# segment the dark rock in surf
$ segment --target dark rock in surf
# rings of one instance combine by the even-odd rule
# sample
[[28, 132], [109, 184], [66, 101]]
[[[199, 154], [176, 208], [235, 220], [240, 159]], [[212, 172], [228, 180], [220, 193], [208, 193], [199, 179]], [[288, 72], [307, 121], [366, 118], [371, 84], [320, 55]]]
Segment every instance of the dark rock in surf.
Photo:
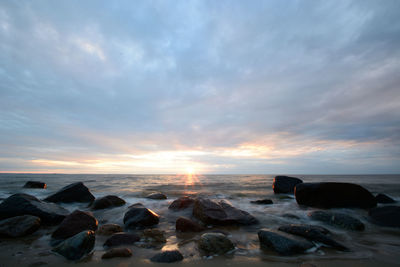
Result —
[[272, 185], [274, 193], [293, 193], [296, 185], [303, 182], [301, 179], [295, 177], [283, 176], [276, 176], [273, 181], [273, 185]]
[[28, 183], [27, 181], [23, 187], [25, 188], [42, 189], [46, 189], [47, 187], [46, 183], [37, 181], [28, 181]]
[[258, 232], [258, 235], [261, 246], [265, 247], [270, 248], [282, 255], [290, 255], [299, 254], [304, 252], [314, 246], [311, 242], [303, 238], [289, 234], [279, 231], [267, 229], [263, 229]]
[[368, 209], [376, 206], [376, 201], [373, 195], [367, 190], [359, 185], [348, 183], [325, 182], [327, 183], [301, 183], [295, 186], [295, 195], [297, 203], [300, 205], [323, 208], [359, 208]]
[[207, 255], [214, 255], [216, 254], [221, 255], [226, 253], [234, 249], [235, 247], [231, 240], [224, 235], [225, 234], [217, 233], [206, 233], [202, 235], [201, 235], [200, 239], [198, 243], [199, 248]]
[[251, 201], [249, 202], [253, 204], [264, 205], [268, 205], [273, 204], [273, 201], [269, 199], [264, 199], [260, 200]]
[[58, 203], [59, 202], [69, 203], [74, 202], [91, 202], [95, 200], [95, 198], [90, 192], [88, 188], [81, 182], [77, 182], [64, 187], [54, 194], [44, 199], [45, 201]]
[[287, 213], [284, 214], [281, 216], [283, 217], [291, 219], [299, 220], [301, 218], [293, 214]]
[[65, 239], [75, 235], [85, 230], [93, 230], [93, 231], [97, 230], [98, 222], [95, 217], [91, 213], [78, 210], [76, 210], [66, 217], [52, 234], [52, 238], [57, 239]]
[[394, 203], [397, 202], [388, 196], [384, 194], [378, 194], [375, 198], [378, 204], [379, 203], [386, 204]]
[[91, 206], [92, 209], [95, 210], [110, 208], [121, 206], [125, 205], [126, 202], [122, 199], [117, 196], [111, 195], [107, 195], [107, 196], [96, 199]]
[[149, 209], [144, 207], [140, 202], [136, 204], [130, 206], [128, 211], [125, 213], [123, 221], [125, 225], [126, 228], [131, 229], [141, 228], [150, 226], [155, 225], [159, 223], [159, 215], [157, 214], [153, 211]]
[[123, 232], [123, 228], [119, 225], [115, 224], [104, 224], [106, 225], [101, 225], [97, 231], [96, 230], [96, 234], [101, 235], [107, 236], [110, 235], [115, 234], [113, 233]]
[[167, 241], [166, 237], [165, 236], [165, 231], [164, 231], [157, 229], [145, 229], [143, 232], [143, 234], [144, 238], [148, 241], [162, 243], [166, 243]]
[[118, 233], [114, 234], [109, 238], [106, 240], [103, 246], [107, 247], [111, 247], [125, 245], [132, 245], [140, 240], [140, 236], [136, 235], [138, 234], [128, 233], [123, 233]]
[[183, 217], [179, 217], [176, 221], [176, 230], [180, 232], [200, 232], [205, 230], [205, 228], [199, 224], [187, 218]]
[[349, 215], [343, 213], [326, 211], [313, 211], [307, 214], [313, 220], [321, 221], [330, 225], [336, 226], [342, 228], [350, 230], [361, 231], [365, 230], [365, 225], [359, 220]]
[[36, 216], [40, 218], [43, 224], [57, 224], [61, 222], [69, 213], [69, 211], [55, 204], [41, 201], [35, 197], [27, 194], [14, 194], [3, 201], [0, 205], [0, 220], [12, 217], [24, 215], [29, 215]]
[[12, 218], [5, 219], [0, 221], [0, 236], [11, 237], [19, 237], [28, 235], [38, 230], [40, 226], [40, 222], [41, 222], [40, 218], [35, 216], [29, 215], [21, 215], [23, 216], [10, 217]]
[[119, 257], [131, 257], [132, 255], [132, 251], [128, 248], [112, 248], [102, 255], [101, 259], [107, 259]]
[[61, 255], [70, 260], [79, 260], [92, 251], [95, 243], [95, 233], [92, 231], [83, 231], [65, 240], [52, 250], [53, 251]]
[[152, 262], [165, 263], [170, 263], [180, 261], [184, 260], [183, 259], [183, 255], [177, 250], [169, 250], [171, 251], [166, 251], [159, 253], [155, 255], [150, 259]]
[[382, 207], [378, 207], [370, 210], [369, 213], [370, 221], [373, 223], [381, 226], [392, 227], [400, 228], [400, 206], [386, 206]]
[[193, 206], [195, 201], [194, 199], [188, 196], [183, 196], [185, 197], [181, 197], [173, 201], [168, 208], [172, 210], [176, 211], [188, 208]]
[[167, 196], [166, 195], [159, 192], [155, 192], [157, 193], [152, 193], [146, 196], [146, 198], [152, 199], [159, 200], [167, 199]]

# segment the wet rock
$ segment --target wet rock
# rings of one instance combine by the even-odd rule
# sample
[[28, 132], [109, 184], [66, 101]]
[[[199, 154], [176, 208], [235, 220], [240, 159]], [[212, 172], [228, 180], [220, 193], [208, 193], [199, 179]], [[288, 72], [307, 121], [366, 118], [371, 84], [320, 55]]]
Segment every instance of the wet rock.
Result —
[[369, 216], [372, 223], [382, 226], [391, 227], [395, 227], [400, 228], [400, 206], [386, 206], [384, 207], [378, 207], [370, 210], [369, 212]]
[[155, 192], [157, 193], [152, 193], [146, 196], [146, 198], [160, 200], [167, 199], [167, 196], [166, 195], [159, 192]]
[[37, 181], [28, 181], [28, 183], [27, 181], [23, 187], [25, 188], [42, 189], [46, 189], [47, 186], [46, 183]]
[[98, 226], [98, 222], [94, 216], [91, 213], [78, 210], [76, 210], [64, 219], [56, 230], [52, 233], [52, 238], [57, 239], [65, 239], [75, 235], [80, 232], [87, 230], [91, 230], [95, 231]]
[[295, 177], [283, 176], [276, 176], [273, 181], [273, 185], [272, 185], [274, 193], [293, 193], [296, 185], [303, 182], [301, 179]]
[[102, 255], [101, 259], [108, 259], [118, 257], [131, 257], [132, 255], [132, 251], [128, 248], [112, 248]]
[[112, 195], [108, 195], [108, 196], [103, 197], [95, 200], [91, 206], [92, 209], [95, 210], [110, 208], [121, 206], [125, 204], [126, 202], [122, 199], [117, 196]]
[[161, 230], [157, 229], [145, 229], [143, 232], [143, 236], [147, 239], [154, 242], [164, 243], [167, 241], [165, 236], [165, 232]]
[[302, 183], [295, 186], [295, 194], [296, 200], [299, 205], [303, 205], [322, 208], [339, 208], [343, 207], [348, 208], [361, 208], [368, 209], [376, 206], [376, 201], [373, 195], [367, 190], [359, 185], [348, 183], [325, 182], [327, 183]]
[[175, 211], [185, 209], [191, 207], [192, 207], [195, 201], [194, 199], [188, 196], [183, 196], [185, 197], [181, 197], [173, 201], [168, 208]]
[[183, 255], [177, 250], [169, 250], [171, 251], [166, 251], [159, 253], [155, 255], [150, 259], [152, 262], [167, 263], [175, 262], [184, 260], [183, 259]]
[[198, 243], [199, 248], [203, 251], [208, 255], [213, 255], [217, 254], [221, 255], [226, 253], [234, 249], [234, 245], [230, 239], [229, 239], [224, 235], [220, 233], [206, 233], [202, 235], [201, 235], [200, 239]]
[[199, 224], [187, 218], [183, 217], [179, 217], [176, 221], [176, 230], [180, 232], [200, 232], [204, 230], [205, 230], [205, 228]]
[[282, 255], [288, 255], [299, 254], [304, 252], [314, 246], [311, 242], [305, 239], [289, 234], [279, 231], [267, 229], [263, 229], [258, 232], [259, 241], [261, 245], [272, 249]]
[[343, 213], [326, 211], [313, 211], [307, 214], [313, 220], [321, 221], [330, 225], [336, 226], [342, 228], [350, 230], [361, 231], [365, 229], [365, 225], [359, 220], [349, 215]]
[[19, 216], [13, 217], [6, 219], [0, 221], [0, 236], [11, 237], [19, 237], [28, 235], [38, 230], [40, 226], [41, 221], [39, 217], [28, 215], [22, 215], [24, 216]]
[[287, 213], [286, 213], [281, 216], [283, 217], [293, 219], [299, 220], [301, 218], [293, 214]]
[[375, 198], [378, 204], [379, 203], [386, 204], [394, 203], [397, 202], [388, 196], [384, 194], [378, 194]]
[[61, 222], [69, 213], [69, 211], [55, 204], [41, 201], [35, 197], [27, 194], [14, 194], [3, 201], [0, 205], [0, 220], [6, 218], [24, 215], [29, 215], [36, 216], [40, 218], [43, 224], [56, 224]]
[[273, 204], [273, 201], [269, 199], [263, 199], [261, 200], [249, 201], [253, 204], [266, 205]]
[[136, 242], [140, 240], [140, 238], [138, 235], [131, 233], [116, 233], [106, 240], [103, 246], [107, 247], [111, 247], [125, 245], [132, 245]]
[[207, 224], [224, 225], [240, 224], [241, 225], [249, 225], [258, 223], [258, 220], [247, 212], [236, 208], [224, 201], [216, 202], [209, 199], [197, 198], [194, 204], [193, 211], [193, 215], [198, 219]]
[[54, 194], [44, 199], [45, 201], [58, 203], [59, 202], [69, 203], [74, 202], [91, 202], [95, 200], [95, 198], [90, 192], [88, 188], [81, 182], [77, 182], [64, 187]]
[[132, 205], [128, 208], [130, 209], [125, 213], [123, 221], [126, 227], [131, 229], [140, 228], [146, 227], [158, 224], [159, 222], [159, 216], [153, 211], [144, 207], [141, 203], [137, 203], [137, 204]]
[[101, 225], [97, 231], [96, 230], [96, 234], [101, 235], [107, 236], [110, 235], [115, 234], [113, 233], [123, 232], [123, 228], [119, 225], [115, 224], [104, 224], [106, 225]]
[[348, 251], [348, 249], [328, 236], [329, 232], [326, 228], [319, 226], [308, 225], [298, 224], [292, 224], [288, 225], [279, 226], [278, 230], [291, 234], [303, 237], [311, 241], [319, 242], [327, 246], [343, 251]]
[[61, 255], [70, 260], [78, 260], [92, 251], [95, 243], [95, 233], [92, 231], [83, 231], [67, 239], [60, 244], [51, 251], [53, 251]]

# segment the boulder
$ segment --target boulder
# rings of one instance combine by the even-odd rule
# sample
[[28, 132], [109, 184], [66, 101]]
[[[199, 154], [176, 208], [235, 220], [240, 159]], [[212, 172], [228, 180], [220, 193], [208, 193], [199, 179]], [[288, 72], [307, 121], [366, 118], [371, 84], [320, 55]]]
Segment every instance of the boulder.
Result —
[[42, 189], [46, 189], [47, 187], [46, 183], [37, 181], [28, 181], [28, 183], [27, 181], [23, 187], [26, 188]]
[[112, 195], [108, 195], [106, 196], [95, 200], [91, 206], [92, 209], [95, 210], [110, 208], [121, 206], [125, 204], [126, 202], [122, 199], [116, 196]]
[[133, 229], [146, 227], [158, 224], [159, 222], [159, 215], [157, 214], [153, 211], [144, 207], [141, 203], [138, 203], [130, 206], [128, 211], [125, 213], [123, 221], [125, 225], [126, 229], [127, 228]]
[[150, 241], [156, 242], [163, 243], [167, 242], [165, 235], [165, 231], [164, 231], [157, 229], [145, 229], [143, 232], [143, 234], [144, 238]]
[[101, 259], [108, 259], [118, 257], [131, 257], [132, 255], [132, 251], [128, 248], [112, 248], [102, 255]]
[[365, 230], [365, 225], [359, 220], [349, 215], [343, 213], [326, 211], [313, 211], [308, 213], [308, 216], [313, 220], [321, 221], [322, 222], [338, 227], [350, 230], [361, 231]]
[[170, 263], [180, 261], [184, 260], [183, 259], [183, 255], [177, 250], [172, 250], [168, 251], [164, 251], [153, 256], [150, 260], [153, 262], [166, 263]]
[[131, 233], [127, 233], [121, 232], [123, 233], [117, 233], [113, 234], [110, 238], [107, 239], [103, 245], [103, 246], [107, 247], [111, 247], [125, 245], [132, 245], [136, 242], [140, 240], [140, 238], [138, 235]]
[[391, 227], [395, 227], [400, 228], [400, 206], [385, 206], [383, 207], [378, 207], [370, 210], [369, 213], [370, 221], [375, 224], [382, 226]]
[[193, 206], [193, 205], [195, 201], [194, 199], [188, 196], [183, 196], [185, 197], [181, 197], [173, 201], [168, 208], [172, 210], [176, 211], [188, 208]]
[[388, 196], [384, 194], [378, 194], [375, 198], [378, 204], [379, 203], [386, 204], [394, 203], [397, 202]]
[[183, 217], [179, 217], [176, 221], [176, 231], [183, 232], [200, 232], [205, 230], [205, 228], [199, 224], [187, 218]]
[[283, 176], [276, 176], [273, 181], [273, 185], [272, 185], [274, 193], [293, 193], [296, 185], [303, 182], [301, 179], [295, 177]]
[[295, 186], [295, 195], [297, 203], [300, 205], [323, 208], [359, 208], [368, 209], [376, 206], [376, 201], [373, 195], [367, 190], [359, 185], [348, 183], [324, 182], [326, 183], [301, 183]]
[[101, 235], [107, 236], [110, 235], [115, 234], [113, 233], [123, 232], [123, 228], [119, 225], [115, 224], [104, 224], [106, 225], [101, 225], [96, 232], [96, 234]]
[[206, 233], [202, 235], [201, 235], [200, 239], [198, 243], [199, 248], [208, 255], [213, 255], [217, 254], [221, 255], [226, 253], [234, 249], [235, 247], [231, 240], [224, 235], [225, 234], [217, 233]]
[[267, 229], [263, 229], [258, 232], [258, 235], [261, 246], [270, 248], [282, 255], [288, 255], [299, 254], [304, 252], [314, 246], [311, 242], [305, 239], [289, 234], [279, 231]]
[[262, 199], [260, 200], [250, 201], [252, 204], [265, 205], [273, 204], [273, 201], [269, 199]]
[[91, 213], [78, 210], [75, 211], [66, 217], [52, 234], [52, 238], [57, 239], [65, 239], [73, 236], [85, 230], [93, 230], [93, 231], [97, 230], [98, 225], [98, 221], [96, 219]]
[[59, 202], [69, 203], [74, 202], [90, 202], [94, 201], [95, 197], [91, 194], [88, 188], [81, 182], [77, 182], [64, 187], [54, 194], [44, 199], [45, 201], [58, 203]]
[[52, 250], [53, 251], [61, 255], [70, 260], [78, 260], [92, 251], [95, 243], [95, 233], [92, 231], [83, 231], [65, 240]]
[[152, 199], [159, 200], [167, 199], [167, 196], [166, 195], [159, 192], [155, 192], [157, 193], [152, 193], [146, 196], [146, 198]]
[[12, 218], [5, 219], [0, 221], [0, 236], [11, 237], [19, 237], [28, 235], [38, 230], [40, 226], [41, 221], [39, 217], [28, 215], [21, 215], [23, 216], [10, 217]]
[[258, 220], [247, 212], [236, 208], [231, 205], [225, 201], [216, 202], [209, 199], [197, 198], [194, 204], [193, 211], [193, 215], [204, 223], [206, 224], [225, 225], [239, 224], [240, 225], [249, 225], [258, 223]]
[[55, 204], [41, 201], [35, 197], [27, 194], [14, 194], [3, 201], [0, 205], [0, 220], [6, 218], [24, 215], [29, 215], [36, 216], [40, 218], [43, 224], [57, 224], [61, 222], [69, 213], [69, 211]]

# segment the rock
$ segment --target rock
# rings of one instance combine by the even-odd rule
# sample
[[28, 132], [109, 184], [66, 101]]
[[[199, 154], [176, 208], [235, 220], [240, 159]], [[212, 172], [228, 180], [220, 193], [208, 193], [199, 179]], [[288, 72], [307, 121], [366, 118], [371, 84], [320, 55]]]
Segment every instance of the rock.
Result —
[[103, 246], [107, 247], [111, 247], [125, 245], [132, 245], [136, 242], [140, 240], [140, 238], [138, 235], [131, 233], [127, 233], [121, 232], [123, 233], [116, 233], [106, 240]]
[[183, 217], [179, 217], [176, 221], [176, 230], [180, 232], [200, 232], [204, 230], [205, 230], [205, 228], [199, 224], [187, 218]]
[[319, 242], [327, 246], [343, 251], [348, 251], [348, 249], [328, 236], [329, 232], [326, 228], [318, 226], [309, 225], [295, 224], [288, 225], [279, 226], [278, 230], [291, 234], [303, 237], [311, 241]]
[[94, 201], [91, 207], [93, 210], [97, 210], [102, 209], [116, 207], [124, 205], [126, 202], [122, 199], [116, 196], [112, 195], [107, 195], [107, 196], [97, 199]]
[[52, 250], [53, 251], [61, 255], [70, 260], [78, 260], [87, 254], [91, 252], [94, 246], [95, 242], [95, 233], [92, 231], [83, 231], [65, 240]]
[[44, 199], [45, 201], [58, 203], [59, 202], [69, 203], [74, 202], [90, 202], [94, 201], [95, 197], [91, 194], [88, 188], [81, 182], [77, 182], [64, 187], [54, 194]]
[[236, 208], [232, 206], [228, 203], [224, 201], [216, 202], [209, 199], [197, 198], [194, 204], [193, 211], [193, 215], [204, 223], [206, 224], [227, 225], [237, 224], [244, 225], [249, 225], [258, 223], [258, 220], [247, 212]]
[[46, 183], [42, 182], [34, 181], [29, 181], [28, 182], [27, 181], [23, 187], [26, 188], [43, 189], [46, 189], [47, 186]]
[[314, 246], [311, 242], [299, 237], [279, 231], [267, 229], [263, 229], [258, 232], [258, 236], [260, 241], [261, 246], [267, 247], [271, 248], [277, 252], [282, 255], [290, 255], [302, 253]]
[[76, 210], [66, 217], [52, 234], [52, 238], [57, 239], [65, 239], [75, 235], [85, 230], [93, 230], [93, 231], [97, 230], [98, 225], [98, 221], [96, 219], [91, 213], [78, 210]]
[[181, 197], [173, 201], [168, 208], [175, 211], [185, 209], [191, 207], [192, 207], [195, 201], [194, 199], [188, 196], [183, 196], [185, 197]]
[[40, 218], [43, 224], [55, 224], [59, 223], [70, 213], [65, 209], [55, 204], [41, 201], [35, 197], [27, 194], [14, 194], [3, 201], [0, 205], [0, 220], [3, 219], [23, 215], [29, 215], [36, 216]]
[[393, 203], [397, 202], [388, 196], [384, 194], [378, 194], [375, 198], [378, 204], [379, 203], [386, 204]]
[[263, 199], [261, 200], [249, 201], [253, 204], [266, 205], [273, 204], [273, 201], [269, 199]]
[[159, 253], [155, 255], [150, 259], [152, 262], [167, 263], [175, 262], [184, 260], [183, 259], [183, 255], [177, 250], [169, 250], [171, 251], [166, 251]]
[[370, 219], [372, 223], [382, 226], [391, 227], [395, 227], [400, 228], [400, 206], [385, 206], [383, 207], [378, 207], [370, 210], [369, 213]]
[[158, 214], [157, 214], [151, 210], [144, 207], [140, 202], [136, 204], [130, 206], [128, 211], [125, 213], [123, 221], [125, 225], [125, 227], [133, 229], [137, 228], [141, 228], [158, 224], [159, 222], [159, 218]]
[[159, 243], [164, 243], [167, 241], [165, 236], [165, 232], [161, 230], [157, 229], [145, 229], [143, 233], [143, 234], [146, 239], [150, 239], [150, 241], [161, 242]]
[[367, 190], [359, 185], [348, 183], [325, 182], [327, 183], [302, 183], [295, 186], [295, 194], [296, 200], [299, 205], [303, 205], [322, 208], [359, 208], [368, 209], [376, 206], [376, 201], [373, 195]]
[[102, 255], [101, 259], [108, 259], [118, 257], [131, 257], [132, 255], [132, 251], [128, 248], [112, 248]]
[[299, 220], [301, 218], [296, 215], [288, 213], [286, 213], [281, 216], [283, 217], [293, 219]]
[[41, 221], [39, 217], [28, 215], [21, 215], [23, 216], [10, 217], [12, 218], [5, 219], [0, 221], [0, 236], [11, 237], [19, 237], [28, 235], [38, 230], [40, 226]]
[[365, 229], [365, 225], [359, 220], [349, 215], [342, 213], [326, 211], [313, 211], [307, 214], [313, 220], [321, 221], [322, 222], [335, 226], [346, 229], [352, 230], [361, 231]]
[[273, 181], [273, 185], [272, 185], [274, 193], [293, 193], [296, 185], [303, 182], [301, 179], [295, 177], [281, 176], [276, 176]]
[[217, 254], [221, 255], [226, 253], [234, 249], [234, 245], [230, 239], [229, 239], [224, 235], [220, 233], [206, 233], [202, 235], [201, 236], [198, 245], [200, 249], [206, 253], [208, 255], [213, 255]]
[[96, 234], [101, 235], [107, 236], [110, 235], [115, 234], [113, 233], [123, 232], [123, 230], [121, 226], [116, 224], [104, 224], [106, 225], [101, 225], [97, 231], [96, 230]]
[[159, 192], [155, 193], [152, 193], [146, 196], [146, 198], [159, 200], [166, 199], [167, 199], [167, 196], [166, 195]]

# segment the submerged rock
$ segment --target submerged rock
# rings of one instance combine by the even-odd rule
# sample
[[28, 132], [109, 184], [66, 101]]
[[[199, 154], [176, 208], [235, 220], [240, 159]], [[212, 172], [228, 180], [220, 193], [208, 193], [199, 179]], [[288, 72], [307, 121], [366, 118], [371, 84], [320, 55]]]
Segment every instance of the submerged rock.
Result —
[[118, 257], [131, 257], [132, 255], [132, 251], [128, 248], [112, 248], [102, 255], [101, 259], [108, 259]]
[[13, 237], [19, 237], [28, 235], [38, 230], [40, 226], [41, 221], [39, 217], [28, 215], [21, 215], [23, 216], [10, 217], [12, 218], [5, 219], [0, 221], [0, 236]]
[[295, 186], [295, 194], [296, 200], [299, 205], [303, 205], [322, 208], [339, 208], [343, 207], [354, 208], [361, 208], [368, 209], [376, 206], [376, 201], [373, 195], [366, 189], [357, 184], [347, 183], [326, 182], [324, 183], [302, 183]]
[[192, 207], [195, 201], [194, 199], [188, 196], [183, 196], [185, 197], [181, 197], [173, 201], [168, 208], [175, 211], [185, 209], [191, 207]]
[[136, 242], [140, 240], [140, 238], [138, 235], [131, 233], [127, 233], [121, 232], [123, 233], [116, 233], [106, 240], [103, 246], [107, 247], [111, 247], [125, 245], [132, 245]]
[[141, 228], [158, 224], [159, 222], [159, 216], [153, 211], [144, 207], [140, 202], [136, 204], [130, 206], [128, 211], [125, 213], [123, 221], [125, 225], [125, 227], [133, 229], [137, 228]]
[[273, 185], [272, 185], [274, 193], [293, 193], [296, 185], [303, 182], [301, 179], [295, 177], [283, 176], [276, 176], [273, 181]]
[[27, 181], [23, 187], [26, 188], [42, 189], [46, 189], [47, 187], [46, 183], [37, 181], [28, 181], [28, 183]]
[[288, 255], [299, 254], [304, 252], [314, 246], [311, 242], [305, 239], [289, 234], [279, 231], [267, 229], [261, 229], [258, 233], [259, 240], [261, 245], [272, 249], [282, 255]]
[[117, 196], [111, 195], [107, 195], [107, 196], [97, 199], [94, 201], [91, 207], [94, 211], [95, 210], [110, 208], [121, 206], [125, 204], [126, 202], [122, 199]]
[[395, 227], [400, 228], [400, 206], [386, 206], [384, 207], [378, 207], [370, 210], [369, 213], [370, 219], [372, 223], [382, 226], [391, 227]]
[[388, 196], [384, 194], [378, 194], [375, 198], [378, 204], [379, 203], [386, 204], [394, 203], [397, 202]]
[[176, 230], [180, 232], [200, 232], [204, 230], [205, 230], [205, 228], [199, 224], [187, 218], [183, 217], [179, 217], [176, 221]]
[[161, 230], [157, 229], [146, 229], [143, 231], [143, 235], [146, 239], [150, 239], [150, 241], [162, 243], [168, 242], [167, 241], [165, 236], [165, 232]]
[[78, 260], [92, 251], [95, 243], [95, 233], [92, 231], [83, 231], [67, 239], [57, 246], [52, 251], [56, 252], [61, 255], [70, 260]]
[[29, 215], [36, 216], [40, 218], [43, 224], [56, 224], [61, 222], [69, 213], [69, 211], [55, 204], [41, 201], [35, 197], [27, 194], [14, 194], [3, 201], [0, 205], [0, 220], [6, 218], [24, 215]]
[[221, 255], [226, 253], [234, 249], [235, 247], [231, 240], [224, 235], [225, 234], [217, 233], [206, 233], [202, 235], [201, 236], [198, 245], [200, 249], [206, 253], [208, 255], [212, 255], [217, 254]]
[[123, 228], [119, 225], [115, 224], [104, 224], [106, 225], [101, 225], [97, 231], [96, 230], [96, 234], [101, 235], [106, 235], [104, 236], [115, 234], [113, 233], [123, 232]]
[[171, 251], [166, 251], [159, 253], [155, 255], [150, 259], [152, 262], [167, 263], [175, 262], [184, 260], [183, 259], [183, 255], [177, 250], [169, 250]]
[[146, 198], [160, 200], [167, 199], [167, 196], [166, 195], [159, 192], [155, 192], [157, 193], [152, 193], [146, 196]]
[[75, 235], [76, 234], [85, 230], [91, 230], [95, 231], [98, 226], [98, 222], [94, 216], [91, 213], [78, 210], [76, 210], [69, 215], [63, 220], [59, 226], [53, 233], [51, 238], [58, 239], [65, 239]]
[[352, 230], [361, 231], [365, 229], [365, 225], [359, 220], [349, 215], [342, 213], [326, 211], [313, 211], [307, 214], [313, 220], [324, 222], [331, 225], [346, 229]]
[[95, 198], [90, 192], [88, 188], [81, 182], [77, 182], [64, 187], [54, 194], [44, 199], [45, 201], [58, 203], [59, 202], [69, 203], [74, 202], [91, 202], [95, 200]]
[[255, 204], [262, 205], [266, 205], [273, 204], [273, 201], [269, 199], [264, 199], [260, 200], [250, 201], [250, 203]]

